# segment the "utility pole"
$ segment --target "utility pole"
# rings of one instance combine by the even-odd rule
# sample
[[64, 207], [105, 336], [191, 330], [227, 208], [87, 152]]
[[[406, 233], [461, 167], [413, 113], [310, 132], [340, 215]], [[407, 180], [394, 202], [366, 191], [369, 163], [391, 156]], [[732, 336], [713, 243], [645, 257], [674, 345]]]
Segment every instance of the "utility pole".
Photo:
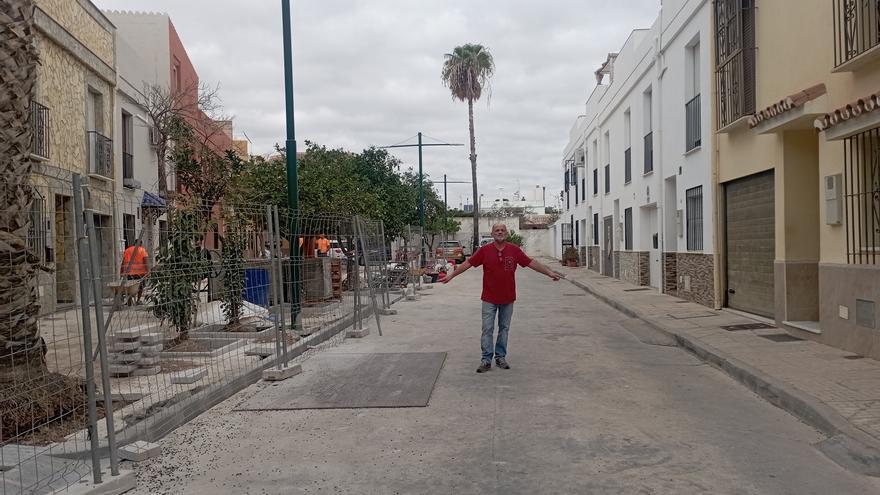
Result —
[[421, 252], [421, 264], [423, 267], [426, 262], [426, 253], [425, 251], [427, 238], [425, 229], [424, 206], [423, 175], [423, 169], [422, 148], [426, 146], [463, 146], [463, 144], [437, 143], [422, 143], [422, 132], [417, 133], [418, 143], [414, 145], [394, 145], [381, 147], [381, 149], [400, 148], [418, 147], [419, 169], [419, 207], [420, 226], [422, 231]]
[[[286, 106], [286, 156], [289, 217], [287, 222], [294, 222], [298, 213], [298, 202], [297, 149], [295, 137], [293, 84], [291, 16], [290, 0], [282, 0], [283, 43], [284, 47], [285, 100]], [[295, 330], [297, 320], [300, 310], [300, 272], [297, 264], [300, 254], [300, 248], [297, 237], [299, 235], [298, 228], [292, 228], [293, 235], [290, 240], [291, 284], [290, 300], [291, 304], [291, 325]]]

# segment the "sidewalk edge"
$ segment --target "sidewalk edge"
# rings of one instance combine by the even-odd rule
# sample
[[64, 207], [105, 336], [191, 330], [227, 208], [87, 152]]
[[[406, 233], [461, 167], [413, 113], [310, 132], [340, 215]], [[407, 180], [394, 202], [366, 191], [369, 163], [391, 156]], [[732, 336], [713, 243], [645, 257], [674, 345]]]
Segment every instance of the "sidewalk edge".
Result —
[[652, 328], [673, 338], [682, 348], [720, 369], [768, 402], [820, 431], [829, 437], [826, 441], [846, 437], [842, 442], [851, 446], [844, 451], [819, 448], [834, 461], [849, 469], [871, 476], [880, 477], [880, 442], [853, 426], [840, 414], [810, 394], [792, 385], [777, 379], [709, 345], [656, 323], [653, 319], [594, 289], [588, 284], [569, 278], [569, 282], [617, 310], [631, 317], [640, 319]]

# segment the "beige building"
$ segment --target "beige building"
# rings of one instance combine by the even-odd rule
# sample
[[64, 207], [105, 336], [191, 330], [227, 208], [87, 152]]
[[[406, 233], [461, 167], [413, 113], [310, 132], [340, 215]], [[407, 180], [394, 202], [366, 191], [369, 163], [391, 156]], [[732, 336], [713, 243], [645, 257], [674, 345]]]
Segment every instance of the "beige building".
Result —
[[113, 204], [114, 176], [112, 136], [116, 78], [115, 63], [115, 27], [89, 0], [36, 0], [35, 20], [36, 30], [35, 40], [39, 56], [36, 97], [32, 105], [32, 120], [35, 130], [32, 152], [38, 162], [34, 169], [33, 181], [39, 196], [33, 210], [34, 224], [31, 239], [32, 246], [46, 265], [54, 269], [54, 274], [41, 274], [40, 288], [43, 311], [51, 311], [75, 302], [76, 290], [74, 286], [76, 263], [74, 255], [72, 173], [81, 174], [90, 191], [85, 207], [97, 211], [100, 240], [105, 259], [112, 259], [114, 250], [113, 227]]
[[714, 2], [714, 102], [717, 192], [717, 238], [722, 262], [716, 271], [717, 298], [724, 306], [774, 319], [791, 334], [880, 359], [877, 304], [880, 294], [880, 115], [877, 92], [880, 88], [879, 3], [848, 0], [720, 0]]

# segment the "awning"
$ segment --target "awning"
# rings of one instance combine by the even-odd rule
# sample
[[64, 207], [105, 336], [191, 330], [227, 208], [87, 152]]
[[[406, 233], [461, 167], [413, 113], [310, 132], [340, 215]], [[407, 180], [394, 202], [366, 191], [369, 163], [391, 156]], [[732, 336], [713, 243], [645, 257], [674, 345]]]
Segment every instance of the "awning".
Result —
[[825, 84], [818, 84], [788, 96], [777, 102], [763, 109], [757, 111], [754, 116], [749, 118], [749, 125], [752, 129], [761, 134], [791, 130], [803, 130], [811, 128], [814, 120], [827, 111], [826, 103], [823, 97], [827, 92]]
[[166, 205], [166, 201], [159, 196], [146, 191], [144, 191], [142, 203], [142, 208], [164, 208]]
[[880, 99], [880, 92], [867, 95], [828, 113], [815, 120], [814, 126], [818, 130], [825, 133], [826, 139], [831, 140], [842, 139], [861, 132], [869, 128], [877, 126], [880, 121]]

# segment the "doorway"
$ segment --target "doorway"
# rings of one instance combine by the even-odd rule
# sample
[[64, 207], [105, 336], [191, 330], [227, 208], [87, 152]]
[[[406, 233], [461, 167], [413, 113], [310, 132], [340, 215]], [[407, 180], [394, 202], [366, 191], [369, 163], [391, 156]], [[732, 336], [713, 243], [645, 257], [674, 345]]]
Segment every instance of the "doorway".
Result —
[[613, 277], [614, 275], [613, 260], [614, 245], [613, 240], [613, 216], [604, 217], [604, 238], [603, 261], [602, 273], [606, 276]]

